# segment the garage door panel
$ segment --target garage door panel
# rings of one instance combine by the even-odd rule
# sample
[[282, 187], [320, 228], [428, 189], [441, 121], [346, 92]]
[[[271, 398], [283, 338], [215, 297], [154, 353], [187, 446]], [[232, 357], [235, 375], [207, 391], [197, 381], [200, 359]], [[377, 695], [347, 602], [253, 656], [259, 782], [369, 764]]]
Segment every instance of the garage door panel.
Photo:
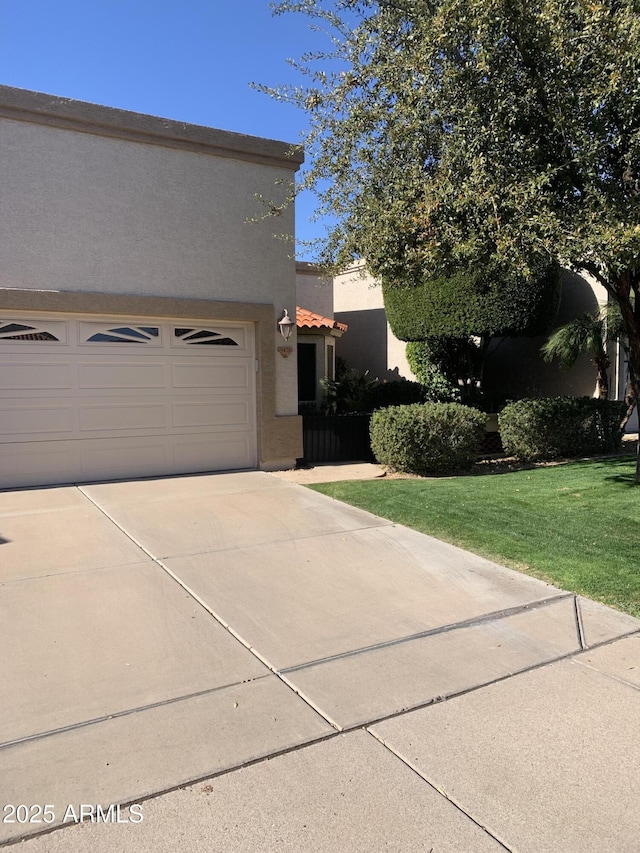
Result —
[[227, 400], [223, 402], [215, 400], [208, 401], [187, 401], [183, 403], [173, 403], [171, 408], [172, 414], [172, 423], [175, 428], [196, 427], [234, 426], [240, 428], [249, 428], [251, 424], [249, 406], [247, 401], [241, 400]]
[[81, 464], [82, 478], [87, 479], [98, 476], [95, 472], [100, 472], [99, 477], [106, 479], [115, 479], [128, 476], [149, 476], [159, 472], [173, 473], [172, 457], [170, 445], [163, 437], [139, 439], [109, 439], [99, 442], [81, 442]]
[[167, 406], [163, 404], [137, 404], [131, 401], [125, 403], [109, 405], [81, 405], [79, 412], [79, 426], [80, 432], [94, 431], [109, 432], [120, 432], [132, 430], [141, 430], [164, 431], [167, 427]]
[[[195, 472], [205, 470], [201, 467], [203, 458], [210, 470], [228, 470], [252, 467], [254, 463], [246, 461], [251, 458], [251, 439], [250, 435], [227, 434], [223, 433], [218, 435], [214, 435], [208, 440], [204, 442], [200, 436], [190, 438], [182, 437], [175, 442], [175, 471]], [[225, 459], [224, 465], [220, 467], [219, 459]]]
[[246, 361], [242, 363], [234, 363], [224, 359], [220, 363], [192, 362], [180, 362], [172, 364], [172, 384], [174, 388], [204, 389], [219, 388], [223, 389], [230, 388], [250, 389], [250, 377]]
[[55, 390], [69, 389], [73, 387], [75, 371], [73, 366], [67, 362], [53, 362], [41, 360], [33, 361], [9, 361], [3, 354], [0, 358], [0, 390], [16, 391], [45, 390], [57, 389]]
[[75, 442], [56, 442], [41, 444], [0, 444], [0, 488], [9, 488], [17, 485], [24, 486], [44, 485], [76, 482], [80, 477], [80, 470]]
[[52, 434], [58, 437], [65, 434], [70, 437], [74, 434], [75, 418], [74, 407], [69, 405], [40, 405], [18, 406], [14, 405], [2, 406], [2, 413], [0, 435], [0, 442], [6, 443], [18, 441], [27, 436], [44, 438], [48, 435]]
[[78, 365], [78, 388], [85, 390], [97, 389], [95, 390], [116, 389], [120, 391], [127, 389], [164, 389], [166, 385], [166, 364], [160, 363], [133, 361], [121, 361], [111, 360], [92, 363], [83, 362]]

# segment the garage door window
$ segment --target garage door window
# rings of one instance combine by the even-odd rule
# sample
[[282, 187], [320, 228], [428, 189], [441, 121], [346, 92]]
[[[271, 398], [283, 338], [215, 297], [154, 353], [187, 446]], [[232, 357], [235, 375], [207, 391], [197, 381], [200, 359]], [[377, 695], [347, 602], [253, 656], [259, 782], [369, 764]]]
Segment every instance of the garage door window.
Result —
[[209, 329], [195, 328], [174, 328], [174, 335], [176, 339], [176, 343], [181, 343], [187, 345], [207, 345], [230, 346], [238, 346], [238, 342], [234, 340], [227, 335]]
[[88, 343], [112, 343], [143, 344], [154, 343], [159, 336], [159, 327], [155, 326], [119, 326], [117, 327], [103, 327], [89, 335], [90, 329], [85, 331], [84, 341]]
[[33, 341], [56, 342], [65, 342], [66, 337], [65, 333], [66, 329], [65, 325], [61, 323], [55, 323], [50, 326], [37, 324], [29, 324], [21, 322], [4, 321], [0, 321], [0, 341]]

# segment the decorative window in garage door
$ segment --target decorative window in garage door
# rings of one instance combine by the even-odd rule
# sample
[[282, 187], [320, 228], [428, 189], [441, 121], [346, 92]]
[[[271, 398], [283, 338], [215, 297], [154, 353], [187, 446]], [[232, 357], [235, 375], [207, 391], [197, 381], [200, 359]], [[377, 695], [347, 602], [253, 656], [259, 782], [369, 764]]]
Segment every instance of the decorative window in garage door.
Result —
[[65, 342], [66, 338], [66, 327], [64, 323], [41, 324], [36, 322], [5, 320], [0, 319], [0, 342], [7, 341], [24, 341]]
[[227, 332], [222, 333], [210, 329], [199, 327], [175, 327], [174, 332], [175, 342], [186, 345], [206, 345], [229, 346], [239, 346], [238, 342], [229, 336]]
[[100, 324], [88, 323], [81, 323], [81, 340], [85, 343], [108, 344], [112, 343], [121, 344], [158, 345], [160, 333], [159, 327], [150, 325], [124, 324]]

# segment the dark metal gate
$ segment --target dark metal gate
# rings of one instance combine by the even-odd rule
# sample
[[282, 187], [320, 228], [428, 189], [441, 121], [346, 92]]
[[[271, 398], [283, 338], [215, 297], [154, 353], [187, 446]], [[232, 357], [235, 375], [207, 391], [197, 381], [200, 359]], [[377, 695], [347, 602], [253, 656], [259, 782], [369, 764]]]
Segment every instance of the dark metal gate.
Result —
[[345, 415], [303, 415], [303, 441], [305, 462], [321, 462], [374, 461], [369, 436], [370, 414], [349, 414]]

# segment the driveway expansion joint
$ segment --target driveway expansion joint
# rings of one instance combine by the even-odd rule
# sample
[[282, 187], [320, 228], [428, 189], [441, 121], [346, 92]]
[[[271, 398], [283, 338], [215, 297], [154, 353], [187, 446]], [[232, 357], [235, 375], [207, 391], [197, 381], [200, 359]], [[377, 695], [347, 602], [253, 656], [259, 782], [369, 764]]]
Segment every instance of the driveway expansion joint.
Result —
[[119, 718], [178, 703], [213, 694], [232, 688], [262, 680], [269, 677], [271, 673], [265, 674], [218, 686], [150, 703], [144, 705], [112, 712], [101, 716], [25, 736], [8, 741], [0, 743], [0, 751], [29, 742], [40, 740], [57, 735], [84, 728]]
[[[333, 731], [301, 743], [275, 750], [267, 755], [262, 755], [210, 773], [202, 774], [156, 791], [151, 791], [137, 795], [133, 798], [126, 798], [118, 803], [123, 809], [133, 804], [139, 804], [159, 798], [165, 795], [225, 776], [272, 760], [336, 738], [341, 732]], [[0, 841], [0, 849], [66, 829], [70, 828], [72, 824], [58, 823], [49, 828], [25, 833]]]
[[[393, 525], [389, 522], [384, 524], [378, 524], [366, 525], [344, 529], [331, 530], [320, 533], [311, 533], [303, 535], [296, 535], [295, 542], [302, 542], [309, 539], [319, 539], [326, 537], [351, 534], [369, 530], [376, 530]], [[168, 554], [152, 558], [159, 560], [201, 556], [211, 554], [219, 555], [231, 551], [237, 551], [239, 546], [233, 545], [227, 547], [217, 548], [213, 547], [203, 551], [188, 551]], [[246, 550], [263, 547], [264, 545], [275, 546], [292, 541], [290, 537], [279, 539], [271, 539], [266, 542], [253, 542], [239, 547]], [[140, 547], [144, 549], [137, 541], [130, 537]]]
[[[577, 648], [572, 651], [561, 655], [543, 660], [514, 671], [477, 684], [454, 691], [436, 696], [414, 705], [384, 714], [379, 717], [352, 725], [342, 727], [340, 731], [345, 734], [362, 729], [368, 730], [369, 727], [383, 723], [455, 699], [549, 666], [566, 661], [574, 661], [581, 665], [608, 676], [625, 685], [640, 690], [638, 686], [590, 666], [579, 660], [578, 656], [584, 654], [583, 650]], [[640, 636], [640, 629], [590, 646], [586, 651], [593, 650], [609, 645], [619, 640], [634, 636]]]
[[584, 626], [579, 598], [576, 594], [574, 597], [574, 607], [578, 640], [582, 649], [587, 650], [587, 644], [585, 639]]
[[375, 644], [290, 666], [278, 670], [278, 674], [289, 674], [300, 670], [304, 670], [331, 662], [364, 654], [371, 652], [404, 644], [417, 640], [448, 633], [504, 619], [526, 612], [547, 607], [559, 601], [574, 597], [573, 594], [559, 592], [559, 594], [535, 601], [507, 608], [423, 631]]
[[337, 729], [336, 724], [326, 717], [315, 705], [311, 703], [293, 687], [289, 681], [281, 675], [275, 666], [237, 632], [199, 596], [174, 572], [159, 558], [153, 554], [124, 528], [102, 507], [89, 496], [83, 492], [88, 499], [120, 530], [206, 611], [219, 624], [238, 642], [251, 654], [261, 662], [269, 671], [301, 700], [333, 728]]
[[516, 853], [518, 852], [496, 833], [489, 828], [442, 788], [438, 786], [433, 782], [412, 762], [392, 747], [380, 736], [367, 728], [365, 728], [368, 734], [393, 755], [432, 789], [450, 803], [464, 816], [490, 837], [508, 853]]

